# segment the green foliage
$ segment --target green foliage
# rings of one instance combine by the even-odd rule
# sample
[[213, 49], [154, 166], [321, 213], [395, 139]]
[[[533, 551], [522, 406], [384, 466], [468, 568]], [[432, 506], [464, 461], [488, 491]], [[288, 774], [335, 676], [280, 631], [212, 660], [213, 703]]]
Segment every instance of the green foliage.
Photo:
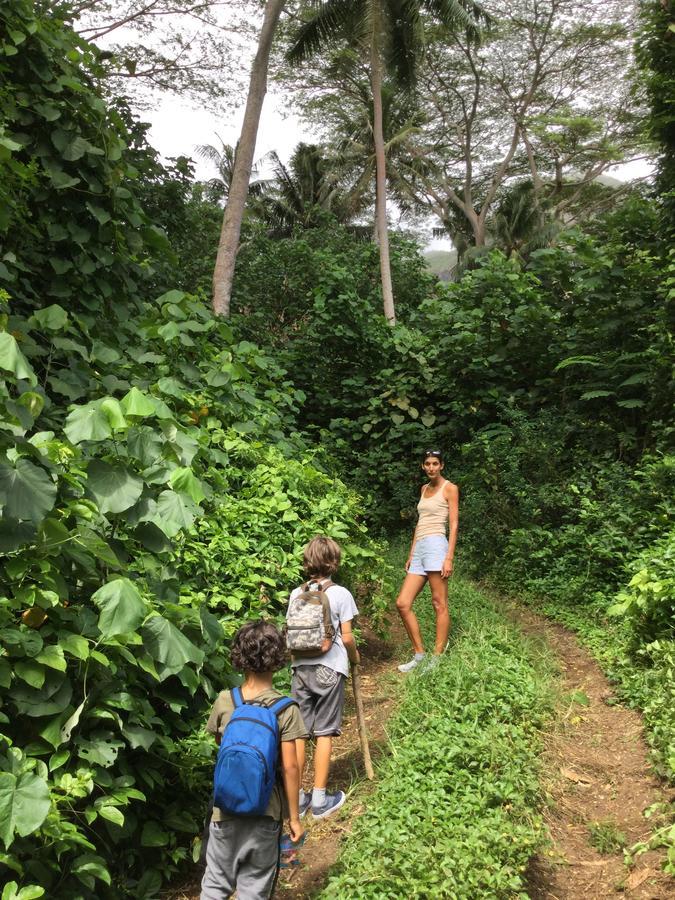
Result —
[[[484, 596], [466, 582], [452, 580], [450, 600], [455, 626], [453, 645], [435, 672], [411, 678], [400, 708], [388, 730], [393, 752], [380, 766], [376, 791], [350, 833], [338, 867], [320, 896], [341, 898], [452, 897], [460, 898], [525, 896], [524, 873], [529, 859], [545, 841], [544, 827], [537, 810], [541, 800], [537, 780], [538, 733], [551, 709], [546, 672], [533, 661], [531, 651]], [[419, 603], [425, 629], [431, 629], [433, 619], [427, 597]]]
[[675, 227], [675, 199], [673, 186], [675, 181], [675, 5], [672, 0], [646, 0], [640, 5], [641, 26], [637, 42], [637, 57], [642, 70], [650, 102], [651, 112], [646, 124], [650, 136], [657, 144], [661, 152], [659, 186], [666, 212], [666, 220], [671, 230]]
[[629, 582], [626, 589], [618, 594], [615, 604], [608, 609], [608, 615], [625, 615], [630, 619], [637, 646], [661, 639], [675, 640], [675, 530], [671, 530], [661, 539], [640, 554], [633, 562], [631, 566], [635, 573]]
[[589, 842], [600, 854], [609, 854], [620, 852], [626, 844], [626, 839], [624, 834], [620, 832], [615, 822], [609, 821], [590, 822], [588, 826], [589, 836]]
[[135, 296], [151, 270], [148, 256], [165, 252], [165, 239], [144, 213], [134, 193], [134, 184], [152, 156], [138, 152], [132, 161], [126, 145], [131, 141], [129, 113], [122, 103], [116, 109], [105, 105], [95, 81], [101, 74], [98, 51], [58, 20], [58, 15], [45, 15], [28, 0], [3, 5], [0, 15], [0, 171], [0, 285], [9, 289], [23, 309], [66, 301], [66, 306], [94, 309], [103, 297], [113, 302]]
[[302, 394], [289, 386], [277, 364], [251, 342], [237, 340], [229, 326], [212, 318], [206, 306], [176, 290], [142, 305], [133, 319], [124, 307], [107, 321], [52, 305], [29, 317], [4, 313], [6, 332], [0, 439], [0, 531], [3, 595], [0, 599], [0, 732], [3, 863], [27, 884], [38, 883], [52, 897], [153, 896], [164, 878], [189, 856], [209, 787], [211, 749], [195, 739], [214, 694], [231, 681], [224, 641], [246, 617], [279, 616], [289, 588], [300, 579], [301, 546], [319, 530], [345, 543], [347, 577], [366, 603], [381, 583], [381, 559], [359, 522], [359, 499], [339, 482], [322, 473], [296, 436], [287, 439]]

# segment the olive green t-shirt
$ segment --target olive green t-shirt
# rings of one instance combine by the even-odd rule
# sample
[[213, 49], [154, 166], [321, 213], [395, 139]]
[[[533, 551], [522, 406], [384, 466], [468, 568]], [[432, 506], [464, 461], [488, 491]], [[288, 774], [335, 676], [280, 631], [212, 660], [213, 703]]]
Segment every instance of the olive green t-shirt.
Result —
[[[282, 742], [308, 737], [308, 733], [296, 704], [291, 704], [278, 715], [279, 734]], [[207, 722], [206, 729], [210, 734], [222, 736], [234, 708], [229, 690], [220, 693], [216, 699]], [[283, 783], [278, 772], [268, 807], [264, 814], [278, 820], [282, 818], [282, 809], [284, 818], [288, 816], [288, 811]], [[267, 689], [248, 701], [269, 706], [284, 695], [273, 689]], [[225, 812], [214, 806], [212, 821], [222, 821], [230, 816]]]

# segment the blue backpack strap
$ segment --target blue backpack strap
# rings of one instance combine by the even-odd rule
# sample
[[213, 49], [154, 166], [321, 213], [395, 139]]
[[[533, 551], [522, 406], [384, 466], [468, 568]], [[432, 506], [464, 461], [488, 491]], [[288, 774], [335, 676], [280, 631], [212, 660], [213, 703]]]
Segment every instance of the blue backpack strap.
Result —
[[276, 702], [267, 708], [277, 716], [283, 711], [283, 710], [296, 703], [294, 699], [290, 697], [282, 697], [278, 700]]
[[241, 688], [237, 686], [233, 688], [230, 692], [233, 705], [235, 709], [244, 704], [245, 702], [242, 695]]

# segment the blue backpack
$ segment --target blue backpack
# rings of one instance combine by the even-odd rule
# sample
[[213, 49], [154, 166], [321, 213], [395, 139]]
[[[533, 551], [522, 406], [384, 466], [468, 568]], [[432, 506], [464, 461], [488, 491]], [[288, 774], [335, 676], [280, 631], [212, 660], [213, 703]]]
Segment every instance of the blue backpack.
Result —
[[214, 806], [229, 813], [239, 815], [263, 815], [268, 807], [275, 781], [280, 738], [277, 715], [296, 701], [284, 696], [268, 707], [245, 702], [239, 686], [231, 691], [234, 710], [224, 731], [217, 758], [214, 775]]

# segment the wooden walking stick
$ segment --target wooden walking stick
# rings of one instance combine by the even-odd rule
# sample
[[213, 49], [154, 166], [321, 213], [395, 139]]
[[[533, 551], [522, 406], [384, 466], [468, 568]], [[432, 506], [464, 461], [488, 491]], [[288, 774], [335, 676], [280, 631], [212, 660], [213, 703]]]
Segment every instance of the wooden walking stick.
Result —
[[356, 711], [356, 715], [360, 742], [364, 760], [364, 765], [367, 778], [372, 781], [375, 777], [371, 759], [361, 692], [360, 675], [360, 666], [357, 664], [352, 664], [352, 680]]

